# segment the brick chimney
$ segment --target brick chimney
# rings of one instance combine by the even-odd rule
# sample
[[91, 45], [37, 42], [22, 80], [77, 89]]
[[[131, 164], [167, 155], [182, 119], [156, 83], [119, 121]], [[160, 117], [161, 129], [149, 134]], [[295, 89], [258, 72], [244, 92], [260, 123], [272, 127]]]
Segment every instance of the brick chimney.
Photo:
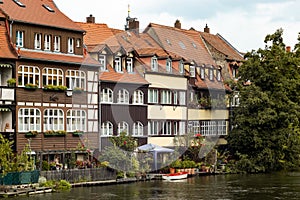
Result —
[[89, 23], [95, 23], [95, 18], [91, 13], [89, 17], [86, 17], [86, 22]]
[[175, 28], [181, 29], [181, 24], [180, 20], [177, 19], [174, 25]]
[[291, 52], [291, 46], [286, 46], [286, 52]]
[[207, 23], [204, 29], [205, 34], [206, 33], [210, 33], [210, 30], [208, 26], [207, 27]]

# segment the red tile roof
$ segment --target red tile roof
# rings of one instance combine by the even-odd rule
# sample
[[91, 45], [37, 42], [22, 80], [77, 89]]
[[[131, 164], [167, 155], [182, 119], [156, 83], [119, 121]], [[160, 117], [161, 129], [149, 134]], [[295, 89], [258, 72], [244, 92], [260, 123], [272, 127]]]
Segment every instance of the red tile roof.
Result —
[[[41, 25], [56, 27], [66, 29], [74, 30], [83, 32], [84, 30], [82, 29], [75, 23], [60, 11], [56, 5], [53, 0], [18, 0], [26, 7], [21, 7], [11, 0], [3, 1], [3, 4], [0, 4], [0, 8], [3, 12], [9, 16], [9, 20], [19, 21], [22, 22]], [[43, 5], [48, 6], [54, 11], [52, 12], [46, 9]]]
[[16, 52], [11, 43], [9, 39], [9, 38], [5, 23], [4, 21], [1, 21], [0, 24], [0, 58], [8, 58], [10, 59], [17, 58], [17, 56]]

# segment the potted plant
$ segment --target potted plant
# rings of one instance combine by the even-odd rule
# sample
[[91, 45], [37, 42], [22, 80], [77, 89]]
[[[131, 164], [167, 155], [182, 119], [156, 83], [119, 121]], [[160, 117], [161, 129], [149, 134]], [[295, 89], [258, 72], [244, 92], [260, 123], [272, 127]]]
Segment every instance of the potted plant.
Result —
[[25, 137], [34, 137], [38, 135], [38, 132], [34, 130], [32, 130], [30, 131], [25, 133]]
[[27, 83], [29, 84], [25, 84], [25, 89], [29, 89], [34, 90], [38, 88], [38, 86], [37, 85], [32, 83]]
[[84, 132], [79, 130], [77, 130], [73, 132], [73, 136], [80, 136], [84, 134]]
[[16, 83], [16, 79], [15, 78], [11, 78], [7, 80], [7, 83], [9, 87], [15, 87]]
[[83, 88], [75, 87], [73, 89], [73, 93], [82, 93], [84, 89]]

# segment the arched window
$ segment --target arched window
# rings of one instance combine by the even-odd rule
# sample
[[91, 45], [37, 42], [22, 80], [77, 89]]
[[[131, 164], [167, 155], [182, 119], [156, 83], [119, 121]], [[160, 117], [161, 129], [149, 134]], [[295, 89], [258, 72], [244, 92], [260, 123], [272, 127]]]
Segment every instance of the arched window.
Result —
[[107, 121], [107, 122], [102, 123], [101, 130], [101, 135], [104, 136], [113, 136], [113, 124], [111, 122]]
[[157, 70], [158, 72], [158, 65], [157, 56], [156, 58], [155, 56], [151, 58], [151, 70], [156, 72]]
[[180, 74], [183, 74], [184, 72], [184, 64], [182, 60], [179, 62], [179, 70]]
[[38, 86], [39, 88], [39, 85], [40, 71], [38, 67], [34, 66], [28, 66], [22, 65], [18, 67], [18, 86], [25, 86], [27, 84], [34, 84]]
[[40, 132], [41, 130], [41, 113], [39, 109], [33, 108], [20, 108], [18, 112], [18, 131], [21, 132], [36, 131]]
[[128, 104], [129, 102], [129, 93], [126, 89], [122, 89], [118, 91], [117, 99], [117, 103], [123, 103]]
[[68, 110], [67, 113], [67, 131], [74, 131], [78, 130], [82, 131], [86, 131], [86, 112], [83, 110]]
[[133, 131], [132, 135], [135, 136], [143, 136], [143, 124], [142, 123], [138, 121], [139, 122], [134, 123], [133, 126]]
[[56, 86], [63, 85], [63, 71], [61, 69], [55, 68], [44, 68], [42, 73], [43, 81], [43, 86], [48, 85], [52, 85]]
[[134, 90], [133, 100], [133, 104], [143, 104], [144, 102], [144, 93], [140, 90], [136, 90], [135, 92]]
[[63, 110], [59, 109], [45, 109], [44, 112], [44, 131], [51, 130], [57, 131], [60, 130], [64, 130], [64, 114]]
[[113, 91], [111, 89], [107, 88], [103, 88], [101, 92], [101, 102], [104, 103], [113, 103]]
[[85, 90], [86, 88], [86, 75], [84, 71], [78, 70], [67, 70], [66, 75], [66, 84], [67, 88], [72, 90], [73, 89], [76, 87], [76, 88], [80, 88]]
[[120, 133], [125, 132], [127, 136], [129, 132], [129, 128], [128, 123], [127, 123], [123, 121], [119, 123], [118, 124], [118, 135], [120, 135]]
[[172, 73], [172, 60], [171, 59], [167, 59], [166, 64], [166, 72], [168, 73]]

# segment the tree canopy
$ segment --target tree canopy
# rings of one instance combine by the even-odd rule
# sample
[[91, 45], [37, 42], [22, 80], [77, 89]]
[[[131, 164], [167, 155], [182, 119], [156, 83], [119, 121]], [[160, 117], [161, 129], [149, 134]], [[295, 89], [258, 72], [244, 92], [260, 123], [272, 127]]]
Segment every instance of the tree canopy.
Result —
[[245, 55], [245, 61], [239, 69], [239, 79], [236, 84], [236, 88], [239, 92], [240, 98], [240, 105], [233, 110], [233, 128], [228, 137], [228, 143], [232, 155], [239, 159], [238, 165], [242, 170], [250, 172], [263, 172], [283, 170], [290, 170], [299, 167], [300, 161], [300, 137], [299, 133], [300, 101], [300, 37], [298, 37], [298, 43], [292, 51], [288, 51], [283, 41], [283, 30], [279, 29], [273, 34], [265, 36], [265, 48], [251, 51]]

